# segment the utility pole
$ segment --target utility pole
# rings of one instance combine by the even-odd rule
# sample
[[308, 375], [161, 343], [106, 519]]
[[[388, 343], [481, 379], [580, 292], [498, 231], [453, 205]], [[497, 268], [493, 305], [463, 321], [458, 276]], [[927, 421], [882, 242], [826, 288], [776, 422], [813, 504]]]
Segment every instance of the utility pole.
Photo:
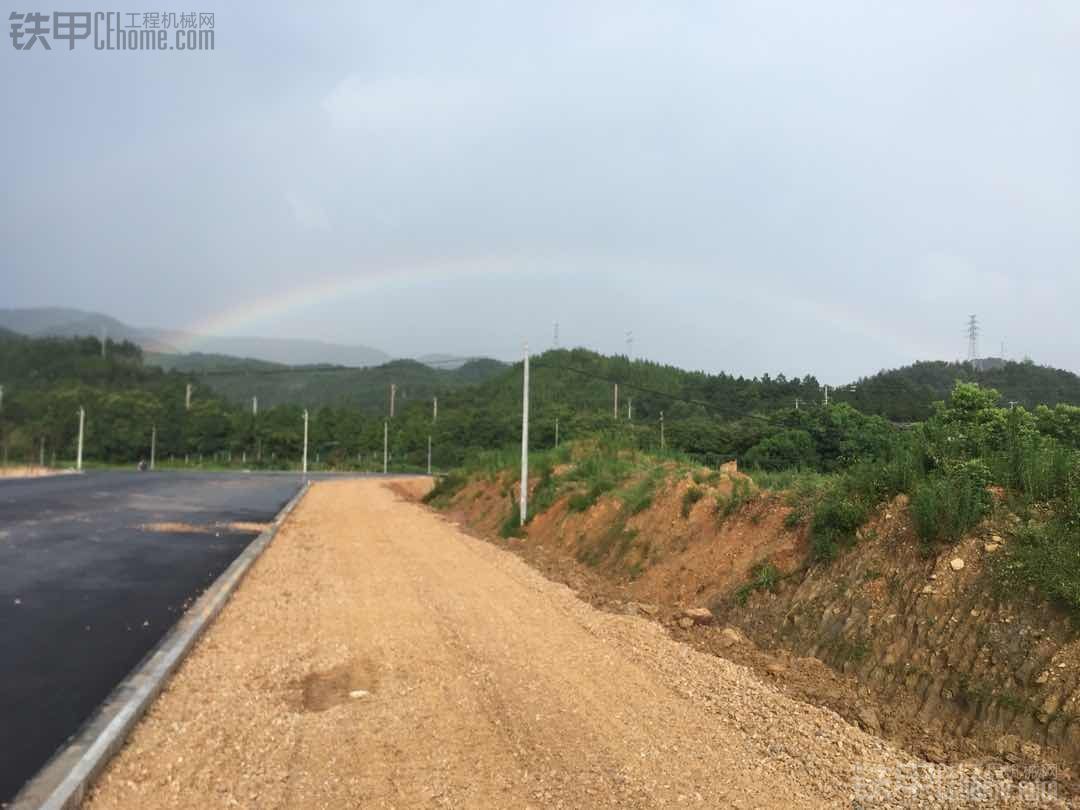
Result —
[[390, 392], [390, 402], [389, 415], [390, 419], [394, 419], [395, 410], [396, 384], [391, 383]]
[[628, 398], [628, 421], [632, 421], [632, 398]]
[[557, 416], [555, 419], [555, 448], [558, 448], [559, 444], [559, 419]]
[[258, 401], [257, 396], [252, 396], [252, 417], [257, 416], [258, 412]]
[[185, 410], [190, 411], [191, 407], [192, 389], [192, 384], [188, 383], [186, 386], [185, 403]]
[[800, 400], [797, 396], [795, 399], [795, 407], [796, 411], [798, 411], [800, 407]]
[[437, 396], [433, 396], [433, 417], [432, 421], [434, 425], [437, 422], [438, 410], [438, 403]]
[[304, 426], [303, 433], [302, 469], [302, 473], [306, 478], [308, 467], [308, 432], [309, 414], [306, 408], [303, 413]]
[[388, 464], [388, 421], [384, 419], [384, 441], [383, 464], [383, 474], [387, 474]]
[[432, 438], [430, 433], [428, 437], [427, 458], [427, 473], [430, 477], [432, 470]]
[[619, 408], [618, 398], [619, 400], [618, 391], [618, 383], [614, 383], [614, 407], [613, 411], [614, 417], [617, 421], [619, 414], [618, 410]]
[[660, 446], [662, 450], [665, 448], [664, 415], [664, 412], [662, 410], [660, 413]]
[[155, 469], [156, 453], [156, 424], [152, 428], [149, 470], [153, 471]]
[[529, 416], [529, 355], [527, 341], [524, 345], [523, 388], [521, 463], [521, 475], [519, 509], [520, 526], [525, 526], [527, 514], [528, 480], [528, 438]]
[[828, 406], [829, 386], [826, 384], [824, 387], [824, 404], [827, 409]]
[[76, 467], [77, 471], [82, 471], [82, 466], [85, 418], [85, 407], [80, 407], [78, 412], [79, 418], [79, 424], [77, 444], [77, 452]]

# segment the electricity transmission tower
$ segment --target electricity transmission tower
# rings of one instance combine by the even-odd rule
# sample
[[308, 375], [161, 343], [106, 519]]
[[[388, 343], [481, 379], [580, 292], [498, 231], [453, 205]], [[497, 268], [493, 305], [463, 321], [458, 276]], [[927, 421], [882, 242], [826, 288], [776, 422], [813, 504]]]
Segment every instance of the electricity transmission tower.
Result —
[[978, 340], [979, 328], [976, 315], [972, 314], [969, 318], [967, 330], [968, 342], [968, 358], [969, 362], [975, 361], [978, 357]]

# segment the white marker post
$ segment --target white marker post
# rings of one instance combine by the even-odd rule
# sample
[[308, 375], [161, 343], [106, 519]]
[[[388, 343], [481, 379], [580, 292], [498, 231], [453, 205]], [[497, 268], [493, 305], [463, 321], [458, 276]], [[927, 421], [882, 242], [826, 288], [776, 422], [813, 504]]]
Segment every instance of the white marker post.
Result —
[[529, 404], [529, 360], [528, 343], [524, 344], [523, 397], [522, 428], [521, 465], [521, 477], [519, 509], [520, 513], [520, 525], [524, 527], [527, 515], [528, 471], [528, 436]]
[[306, 408], [303, 413], [304, 426], [303, 437], [302, 466], [302, 473], [306, 478], [308, 467], [308, 430], [309, 414]]
[[77, 446], [77, 452], [76, 467], [77, 471], [82, 471], [82, 466], [84, 437], [85, 415], [85, 407], [80, 407], [78, 412], [79, 418], [79, 424]]

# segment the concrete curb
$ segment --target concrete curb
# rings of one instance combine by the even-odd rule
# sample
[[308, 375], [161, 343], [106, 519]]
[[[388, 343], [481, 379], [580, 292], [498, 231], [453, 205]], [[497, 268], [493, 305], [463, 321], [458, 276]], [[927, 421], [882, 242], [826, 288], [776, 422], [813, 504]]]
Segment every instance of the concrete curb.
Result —
[[272, 540], [289, 515], [312, 485], [308, 480], [278, 514], [269, 528], [252, 541], [186, 612], [162, 639], [112, 692], [73, 738], [66, 743], [18, 793], [10, 806], [10, 810], [72, 810], [80, 805], [92, 783], [123, 745], [128, 735], [205, 630], [221, 611], [248, 571]]

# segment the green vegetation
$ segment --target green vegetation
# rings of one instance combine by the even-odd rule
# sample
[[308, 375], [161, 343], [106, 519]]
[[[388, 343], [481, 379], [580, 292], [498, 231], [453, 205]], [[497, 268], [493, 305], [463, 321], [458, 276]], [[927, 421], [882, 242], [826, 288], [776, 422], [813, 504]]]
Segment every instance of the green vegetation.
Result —
[[[999, 582], [1012, 588], [1033, 586], [1080, 617], [1080, 407], [1080, 378], [1065, 372], [1014, 362], [984, 373], [959, 364], [923, 364], [871, 378], [832, 395], [833, 404], [822, 408], [817, 380], [711, 375], [579, 350], [555, 350], [534, 358], [531, 443], [534, 484], [528, 521], [565, 496], [571, 510], [585, 511], [607, 494], [620, 501], [616, 532], [589, 555], [590, 560], [619, 559], [636, 542], [624, 523], [650, 506], [664, 478], [693, 477], [681, 503], [684, 517], [719, 478], [718, 464], [737, 457], [763, 490], [781, 491], [791, 509], [787, 526], [808, 524], [814, 561], [827, 561], [849, 545], [875, 508], [901, 492], [909, 496], [912, 521], [927, 550], [973, 531], [998, 509], [1022, 516], [1024, 523], [994, 569]], [[104, 354], [97, 338], [28, 338], [0, 332], [0, 384], [4, 385], [0, 446], [5, 461], [30, 462], [73, 459], [78, 407], [87, 411], [85, 458], [90, 463], [131, 463], [148, 456], [154, 427], [160, 464], [296, 468], [303, 435], [303, 404], [310, 408], [310, 458], [313, 469], [380, 469], [389, 385], [398, 385], [397, 414], [387, 425], [391, 470], [424, 469], [430, 435], [435, 468], [459, 470], [439, 481], [428, 500], [445, 505], [471, 476], [499, 477], [512, 504], [503, 533], [519, 532], [514, 493], [519, 474], [520, 368], [480, 360], [449, 372], [406, 361], [371, 369], [282, 368], [221, 357], [202, 358], [198, 373], [149, 366], [135, 344], [110, 342]], [[760, 492], [752, 483], [735, 478], [730, 494], [716, 501], [719, 520], [735, 513]], [[634, 401], [634, 422], [610, 414], [611, 379]], [[1006, 407], [1000, 392], [976, 383], [997, 380], [1014, 407]], [[439, 395], [439, 421], [432, 420], [430, 396]], [[565, 446], [552, 450], [556, 418]], [[659, 417], [664, 412], [666, 447], [659, 447]], [[187, 385], [194, 386], [190, 410], [184, 404]], [[884, 419], [925, 421], [902, 427]], [[259, 414], [250, 411], [251, 396], [259, 396]]]
[[423, 497], [423, 502], [440, 508], [447, 506], [452, 499], [468, 482], [467, 476], [458, 470], [437, 479], [433, 488]]
[[946, 399], [958, 383], [974, 383], [984, 389], [998, 391], [1002, 395], [999, 404], [1015, 402], [1029, 410], [1042, 406], [1052, 408], [1060, 403], [1080, 404], [1080, 377], [1067, 371], [1037, 365], [1030, 361], [1004, 363], [998, 368], [980, 371], [965, 362], [922, 362], [900, 369], [882, 372], [872, 377], [862, 379], [853, 385], [840, 388], [830, 395], [831, 399], [851, 405], [863, 413], [880, 415], [892, 421], [909, 423], [926, 420], [934, 414], [934, 403]]
[[741, 605], [745, 605], [752, 593], [760, 591], [774, 592], [781, 578], [780, 572], [773, 564], [766, 562], [755, 566], [752, 570], [750, 579], [735, 591], [735, 599]]
[[716, 508], [717, 515], [721, 521], [738, 512], [745, 504], [750, 502], [756, 495], [751, 482], [744, 479], [733, 479], [731, 493], [727, 496], [718, 496]]
[[684, 519], [688, 518], [695, 504], [703, 498], [705, 493], [702, 489], [696, 486], [692, 486], [684, 492], [681, 507], [681, 514]]
[[628, 489], [620, 493], [626, 512], [631, 516], [641, 513], [652, 506], [656, 490], [663, 478], [663, 467], [656, 467], [650, 472], [644, 475]]

